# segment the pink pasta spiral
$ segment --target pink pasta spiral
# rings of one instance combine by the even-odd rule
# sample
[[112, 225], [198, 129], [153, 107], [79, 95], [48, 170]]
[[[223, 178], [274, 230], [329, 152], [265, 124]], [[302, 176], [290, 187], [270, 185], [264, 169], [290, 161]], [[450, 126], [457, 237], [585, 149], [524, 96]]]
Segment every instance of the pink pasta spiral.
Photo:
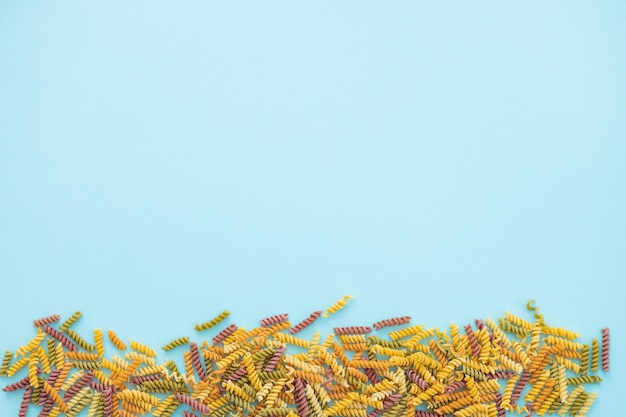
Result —
[[501, 392], [496, 390], [495, 395], [495, 399], [496, 407], [497, 417], [505, 417], [506, 415], [506, 410], [502, 408], [502, 403], [503, 397]]
[[602, 329], [602, 351], [601, 349], [602, 357], [602, 370], [606, 372], [609, 371], [610, 363], [609, 364], [610, 337], [609, 328], [607, 327]]
[[200, 402], [192, 398], [185, 394], [180, 393], [176, 393], [175, 398], [179, 401], [190, 406], [192, 408], [198, 411], [203, 414], [209, 414], [209, 408], [207, 405]]
[[190, 345], [190, 350], [192, 361], [193, 366], [202, 381], [206, 380], [206, 375], [200, 356], [197, 344], [193, 342]]
[[33, 321], [34, 326], [36, 327], [40, 327], [42, 326], [51, 324], [60, 320], [60, 315], [58, 314], [54, 314], [49, 316], [34, 320]]
[[227, 327], [218, 333], [212, 340], [215, 345], [216, 345], [221, 342], [237, 330], [238, 327], [234, 324], [232, 324]]
[[469, 324], [464, 326], [464, 328], [468, 337], [470, 344], [470, 346], [473, 352], [474, 356], [478, 358], [480, 355], [481, 350], [480, 345], [476, 336], [471, 327]]
[[378, 321], [373, 324], [373, 328], [377, 330], [379, 330], [382, 328], [386, 327], [399, 325], [406, 324], [410, 323], [411, 317], [412, 316], [403, 316], [399, 317], [395, 317]]
[[[369, 381], [373, 384], [379, 383], [380, 381], [377, 374], [375, 370], [371, 368], [365, 368], [364, 371]], [[365, 351], [362, 355], [362, 360], [366, 361], [370, 359]]]
[[475, 319], [475, 322], [477, 329], [481, 330], [481, 331], [486, 327], [482, 319]]
[[106, 387], [108, 388], [103, 391], [104, 397], [104, 415], [108, 417], [111, 417], [113, 414], [113, 400], [112, 396], [113, 392], [112, 387]]
[[286, 345], [282, 345], [280, 346], [279, 346], [271, 357], [267, 364], [265, 368], [265, 372], [270, 372], [274, 370], [284, 352], [286, 351]]
[[525, 386], [528, 382], [530, 378], [531, 374], [528, 370], [524, 370], [512, 393], [510, 400], [510, 404], [514, 406], [519, 398]]
[[[50, 385], [53, 386], [58, 378], [59, 375], [61, 371], [58, 367], [50, 373], [47, 380]], [[46, 403], [47, 399], [47, 394], [43, 389], [42, 391], [39, 398], [38, 405], [43, 405]]]
[[245, 366], [241, 365], [235, 372], [228, 376], [227, 380], [234, 382], [238, 380], [245, 375], [247, 371], [246, 370]]
[[18, 391], [16, 390], [22, 389], [28, 386], [29, 386], [29, 378], [27, 375], [25, 378], [2, 388], [2, 391], [7, 392]]
[[309, 410], [308, 403], [306, 397], [305, 391], [304, 384], [301, 378], [295, 378], [294, 383], [294, 392], [293, 392], [297, 410], [299, 416], [305, 417], [309, 415]]
[[100, 382], [92, 380], [90, 383], [90, 387], [97, 391], [104, 393], [110, 387]]
[[486, 375], [491, 379], [507, 379], [512, 377], [517, 374], [513, 371], [505, 370], [498, 370], [488, 374]]
[[390, 409], [401, 398], [401, 395], [397, 393], [390, 395], [384, 399], [383, 404], [383, 408], [381, 409], [375, 409], [371, 412], [366, 415], [369, 417], [378, 417], [384, 412]]
[[414, 383], [419, 386], [421, 390], [426, 390], [430, 387], [426, 380], [424, 380], [421, 376], [417, 374], [417, 372], [411, 369], [410, 369], [406, 371], [406, 373], [407, 377]]
[[32, 396], [33, 389], [31, 386], [27, 386], [24, 393], [23, 397], [18, 414], [18, 417], [26, 417], [28, 411], [28, 407]]
[[281, 314], [270, 316], [260, 320], [260, 323], [262, 327], [267, 327], [272, 325], [275, 324], [281, 323], [289, 320], [288, 315], [288, 313], [283, 313], [285, 314]]
[[449, 385], [445, 388], [445, 392], [446, 394], [450, 394], [459, 390], [465, 387], [466, 385], [467, 384], [463, 381], [455, 381]]
[[340, 335], [351, 335], [366, 334], [371, 332], [372, 328], [368, 326], [349, 326], [345, 327], [335, 327], [334, 330], [335, 334]]
[[366, 417], [378, 417], [382, 414], [384, 410], [382, 409], [375, 409], [366, 415], [368, 416]]
[[192, 412], [188, 411], [183, 411], [182, 414], [183, 417], [197, 417], [197, 415]]
[[66, 348], [71, 351], [78, 351], [77, 346], [73, 343], [64, 335], [57, 330], [47, 325], [44, 325], [43, 330], [48, 334], [60, 342]]
[[319, 311], [315, 311], [308, 317], [301, 322], [295, 325], [294, 327], [290, 328], [290, 332], [291, 334], [295, 334], [301, 331], [310, 325], [321, 316], [322, 312], [320, 309]]
[[84, 387], [88, 385], [94, 377], [94, 373], [90, 370], [77, 381], [68, 389], [63, 398], [67, 402], [75, 395]]
[[389, 395], [383, 402], [383, 411], [385, 411], [392, 407], [402, 396], [402, 395], [398, 393], [396, 393]]
[[131, 376], [130, 381], [132, 384], [139, 385], [144, 384], [142, 383], [158, 380], [162, 378], [162, 374], [151, 374], [147, 375]]
[[47, 417], [53, 408], [54, 402], [51, 398], [48, 397], [41, 412], [40, 411], [39, 417]]

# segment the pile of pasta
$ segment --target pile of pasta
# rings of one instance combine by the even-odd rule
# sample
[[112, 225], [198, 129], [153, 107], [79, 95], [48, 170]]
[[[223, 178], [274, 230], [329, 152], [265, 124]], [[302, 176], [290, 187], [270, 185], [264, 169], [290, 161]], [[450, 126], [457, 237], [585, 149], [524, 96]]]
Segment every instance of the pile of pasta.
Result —
[[226, 325], [230, 312], [225, 311], [210, 321], [196, 325], [198, 333], [214, 328], [215, 336], [210, 340], [193, 342], [186, 336], [173, 340], [161, 349], [182, 351], [185, 369], [180, 369], [173, 360], [157, 361], [157, 351], [132, 339], [126, 343], [109, 329], [106, 352], [103, 331], [94, 329], [92, 344], [71, 328], [82, 315], [79, 311], [61, 323], [57, 314], [35, 320], [36, 336], [14, 352], [7, 351], [0, 368], [0, 375], [13, 377], [21, 373], [24, 377], [4, 387], [3, 391], [24, 391], [18, 416], [25, 417], [31, 404], [40, 407], [39, 417], [74, 416], [85, 412], [90, 417], [182, 416], [241, 417], [247, 416], [270, 417], [404, 417], [475, 416], [502, 417], [508, 413], [545, 415], [550, 414], [584, 416], [596, 398], [596, 393], [587, 391], [584, 385], [602, 382], [598, 370], [609, 370], [609, 328], [602, 329], [602, 348], [596, 338], [589, 344], [579, 342], [577, 333], [547, 324], [530, 301], [527, 307], [534, 312], [534, 320], [527, 320], [508, 312], [497, 321], [487, 318], [461, 327], [453, 324], [445, 330], [410, 324], [411, 317], [395, 317], [365, 326], [338, 327], [324, 339], [317, 331], [307, 340], [297, 334], [317, 320], [341, 310], [351, 297], [347, 296], [325, 310], [316, 311], [293, 326], [287, 313], [264, 318], [258, 327], [247, 330], [234, 324]]

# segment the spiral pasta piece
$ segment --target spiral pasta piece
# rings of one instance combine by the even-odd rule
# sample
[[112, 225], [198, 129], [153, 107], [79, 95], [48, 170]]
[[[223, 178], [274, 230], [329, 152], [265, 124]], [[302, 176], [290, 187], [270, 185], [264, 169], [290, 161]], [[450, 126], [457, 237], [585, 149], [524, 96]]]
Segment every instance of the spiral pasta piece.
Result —
[[33, 323], [35, 327], [41, 327], [45, 325], [49, 325], [56, 322], [60, 320], [60, 315], [58, 314], [54, 314], [42, 318], [33, 320]]
[[94, 329], [94, 339], [95, 349], [99, 357], [104, 357], [104, 350], [103, 333], [101, 329]]
[[291, 328], [290, 331], [291, 334], [295, 334], [303, 330], [307, 327], [314, 323], [322, 314], [321, 310], [317, 311], [315, 311], [302, 321]]
[[347, 326], [345, 327], [335, 327], [334, 330], [335, 334], [340, 335], [363, 335], [371, 332], [372, 328], [368, 326]]
[[260, 320], [260, 323], [262, 327], [268, 327], [275, 324], [285, 322], [289, 320], [289, 316], [286, 312], [285, 314], [281, 314], [270, 316]]
[[71, 326], [75, 323], [82, 317], [82, 313], [80, 311], [76, 311], [75, 313], [66, 320], [60, 325], [59, 330], [64, 333], [66, 333], [70, 327]]
[[198, 331], [202, 331], [207, 330], [214, 327], [226, 319], [230, 314], [229, 310], [225, 310], [212, 319], [206, 322], [198, 324], [195, 325], [195, 329]]
[[236, 332], [238, 328], [235, 324], [231, 324], [215, 336], [212, 340], [213, 340], [213, 344], [216, 345], [224, 341]]
[[156, 351], [149, 347], [141, 343], [134, 340], [131, 340], [129, 346], [130, 344], [131, 349], [148, 356], [151, 357], [156, 357], [157, 355]]
[[108, 330], [108, 335], [109, 339], [114, 346], [118, 349], [122, 351], [126, 350], [126, 345], [117, 335], [113, 330]]
[[168, 351], [180, 346], [183, 346], [190, 343], [190, 339], [188, 336], [184, 336], [173, 340], [162, 347], [163, 350]]
[[2, 363], [0, 367], [0, 376], [4, 376], [7, 375], [7, 371], [9, 368], [13, 354], [11, 351], [7, 350], [3, 358]]
[[336, 302], [326, 309], [326, 311], [321, 315], [324, 317], [329, 317], [329, 315], [334, 314], [343, 309], [347, 304], [349, 300], [353, 298], [352, 296], [348, 295], [346, 295], [340, 300]]
[[602, 329], [602, 369], [604, 372], [608, 372], [610, 367], [610, 356], [609, 358], [610, 350], [610, 335], [609, 328], [607, 327]]
[[591, 372], [597, 372], [598, 370], [599, 364], [600, 348], [598, 340], [594, 338], [592, 341], [591, 355], [591, 359], [590, 366], [589, 368]]

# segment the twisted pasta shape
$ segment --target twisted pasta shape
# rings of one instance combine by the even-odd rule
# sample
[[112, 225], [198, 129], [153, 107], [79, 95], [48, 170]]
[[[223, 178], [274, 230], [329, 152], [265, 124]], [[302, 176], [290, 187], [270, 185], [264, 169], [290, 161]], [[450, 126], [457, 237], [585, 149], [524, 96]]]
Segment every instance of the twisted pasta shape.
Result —
[[532, 355], [537, 352], [537, 350], [539, 347], [542, 330], [541, 326], [534, 326], [531, 331], [531, 337], [529, 345], [526, 351], [527, 355]]
[[522, 338], [526, 337], [530, 333], [529, 329], [519, 326], [505, 319], [498, 319], [498, 325], [503, 332], [511, 333], [516, 336]]
[[122, 351], [126, 350], [126, 345], [117, 335], [114, 331], [110, 330], [108, 330], [108, 335], [109, 339], [114, 346], [118, 349]]
[[473, 353], [476, 358], [480, 357], [481, 351], [480, 345], [476, 336], [471, 327], [469, 324], [464, 326], [464, 329], [468, 337], [469, 342]]
[[273, 371], [281, 358], [283, 354], [286, 350], [286, 345], [280, 345], [282, 346], [278, 347], [270, 358], [266, 365], [264, 370], [267, 372]]
[[67, 414], [68, 416], [75, 415], [79, 412], [90, 402], [91, 396], [91, 391], [89, 387], [84, 387], [75, 394], [74, 394], [68, 402], [67, 400], [67, 405], [69, 410]]
[[349, 344], [359, 343], [360, 344], [366, 344], [367, 340], [365, 336], [364, 335], [354, 334], [348, 334], [346, 335], [340, 335], [339, 338], [340, 342], [344, 345]]
[[103, 410], [99, 414], [99, 412], [103, 407], [103, 403], [102, 394], [99, 392], [95, 392], [92, 396], [88, 412], [87, 417], [91, 417], [102, 416], [103, 414]]
[[94, 329], [94, 337], [95, 347], [97, 354], [99, 357], [103, 357], [104, 355], [103, 333], [101, 329]]
[[566, 378], [566, 384], [569, 385], [579, 385], [587, 383], [598, 383], [602, 382], [602, 378], [600, 376], [594, 375], [588, 376], [590, 375], [584, 375], [586, 376], [582, 376]]
[[84, 360], [89, 360], [94, 361], [99, 359], [99, 355], [96, 353], [91, 353], [74, 351], [70, 351], [66, 353], [66, 357], [69, 359]]
[[311, 347], [310, 341], [293, 336], [289, 334], [280, 333], [276, 333], [274, 336], [278, 341], [296, 346], [307, 349]]
[[47, 334], [37, 328], [37, 335], [30, 341], [25, 345], [19, 347], [16, 351], [16, 355], [23, 356], [36, 349], [41, 343], [44, 339]]
[[24, 393], [23, 397], [18, 414], [18, 417], [26, 417], [31, 400], [33, 389], [31, 386], [27, 386]]
[[393, 340], [395, 341], [399, 339], [418, 334], [425, 329], [423, 325], [415, 325], [417, 326], [413, 326], [405, 328], [395, 331], [389, 333], [389, 337]]
[[329, 315], [337, 313], [340, 310], [344, 308], [347, 304], [349, 300], [353, 298], [352, 296], [346, 295], [340, 300], [335, 303], [326, 309], [326, 310], [322, 315], [324, 318], [329, 317]]
[[95, 350], [95, 346], [91, 344], [86, 341], [78, 334], [71, 329], [67, 329], [65, 332], [75, 343], [83, 349], [86, 350], [91, 351]]
[[206, 373], [201, 360], [197, 344], [195, 343], [190, 343], [191, 358], [193, 366], [199, 377], [202, 381], [206, 380]]
[[[88, 386], [94, 377], [94, 373], [91, 371], [83, 374], [81, 370], [73, 375], [81, 375], [69, 387], [65, 389], [66, 392], [63, 397], [64, 401], [68, 401], [76, 395], [84, 388]], [[67, 382], [61, 388], [62, 391]]]
[[597, 372], [599, 364], [600, 348], [598, 340], [594, 338], [593, 340], [592, 338], [591, 357], [590, 368], [589, 368], [591, 372]]
[[130, 344], [130, 348], [138, 352], [151, 357], [155, 357], [157, 356], [156, 351], [145, 345], [131, 339]]
[[260, 323], [262, 327], [267, 327], [276, 324], [288, 321], [289, 317], [287, 313], [283, 314], [281, 314], [270, 316], [260, 320]]
[[231, 324], [215, 336], [212, 340], [214, 345], [216, 345], [224, 341], [230, 336], [234, 334], [238, 329], [238, 328], [235, 324]]
[[37, 368], [38, 359], [37, 355], [31, 355], [29, 360], [28, 369], [28, 374], [30, 386], [34, 388], [38, 388], [39, 386], [39, 381], [38, 376], [39, 372]]
[[230, 314], [229, 310], [225, 310], [212, 319], [210, 321], [195, 325], [195, 329], [198, 331], [203, 331], [211, 328], [214, 327], [226, 319]]
[[35, 327], [41, 327], [45, 325], [49, 325], [56, 322], [60, 320], [60, 315], [58, 314], [52, 314], [54, 315], [47, 316], [39, 319], [33, 320], [33, 323]]
[[321, 316], [322, 312], [321, 310], [317, 310], [319, 311], [315, 311], [302, 321], [291, 328], [290, 331], [291, 334], [295, 334], [303, 330], [314, 322]]
[[609, 353], [610, 347], [610, 335], [609, 328], [607, 327], [602, 329], [602, 369], [605, 373], [609, 371], [610, 363]]
[[60, 396], [57, 390], [50, 385], [47, 381], [44, 381], [43, 386], [45, 392], [47, 393], [48, 397], [52, 399], [60, 409], [62, 411], [66, 413], [69, 410], [67, 405]]
[[559, 409], [558, 414], [562, 416], [566, 414], [565, 413], [569, 411], [574, 401], [580, 394], [584, 392], [584, 386], [580, 385], [574, 389], [568, 396], [566, 400]]
[[64, 347], [62, 343], [56, 343], [54, 352], [55, 364], [57, 367], [61, 367], [63, 364], [65, 360], [65, 352], [62, 347]]
[[558, 364], [562, 364], [563, 365], [568, 369], [576, 373], [580, 373], [580, 368], [578, 364], [573, 362], [573, 361], [566, 359], [561, 356], [556, 355], [555, 354], [554, 359]]
[[21, 369], [25, 367], [29, 363], [30, 359], [30, 357], [24, 357], [19, 359], [10, 366], [7, 371], [7, 376], [11, 377]]
[[141, 364], [154, 365], [156, 364], [156, 358], [134, 351], [132, 351], [125, 354], [123, 357], [132, 361], [137, 360], [139, 360]]
[[71, 326], [80, 318], [82, 317], [82, 313], [80, 311], [76, 311], [75, 313], [66, 320], [60, 325], [59, 330], [64, 333], [66, 333], [70, 327]]
[[11, 351], [7, 350], [3, 358], [2, 363], [0, 367], [0, 376], [3, 376], [7, 374], [7, 370], [9, 369], [10, 363], [13, 356], [13, 354]]
[[585, 392], [582, 392], [574, 401], [572, 405], [570, 413], [574, 415], [578, 415], [584, 403], [588, 400], [589, 396], [589, 394]]
[[335, 327], [334, 330], [335, 334], [340, 335], [363, 335], [371, 332], [372, 328], [368, 326], [348, 326], [346, 327]]
[[526, 330], [531, 331], [534, 326], [533, 324], [507, 311], [506, 313], [505, 311], [505, 319], [516, 326], [520, 327]]
[[585, 417], [588, 412], [591, 406], [597, 397], [597, 393], [596, 393], [591, 392], [587, 397], [580, 408], [576, 414], [576, 417]]
[[[51, 338], [47, 338], [47, 355], [48, 361], [51, 366], [57, 366], [56, 357], [56, 347], [55, 340]], [[1, 371], [0, 374], [1, 376]]]
[[188, 336], [184, 336], [173, 340], [162, 347], [163, 350], [168, 351], [180, 346], [186, 345], [190, 342], [190, 338]]

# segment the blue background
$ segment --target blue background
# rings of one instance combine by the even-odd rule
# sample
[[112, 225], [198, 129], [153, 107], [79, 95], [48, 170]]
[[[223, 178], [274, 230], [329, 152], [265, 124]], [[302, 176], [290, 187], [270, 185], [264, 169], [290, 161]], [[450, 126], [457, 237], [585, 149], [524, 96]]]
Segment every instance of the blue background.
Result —
[[[410, 314], [416, 323], [444, 326], [509, 311], [523, 315], [526, 301], [534, 297], [550, 323], [581, 331], [585, 342], [600, 335], [601, 326], [612, 327], [613, 369], [605, 378], [590, 416], [621, 415], [624, 327], [626, 204], [626, 5], [619, 1], [484, 2], [258, 1], [43, 2], [1, 0], [0, 7], [0, 275], [3, 284], [0, 329], [0, 349], [14, 349], [34, 336], [31, 319], [56, 312], [66, 317], [79, 308], [84, 314], [76, 329], [86, 335], [95, 327], [114, 329], [126, 340], [133, 338], [156, 347], [180, 335], [193, 334], [193, 325], [227, 308], [233, 313], [229, 321], [250, 327], [266, 315], [289, 312], [296, 321], [349, 293], [356, 297], [348, 309], [318, 326], [325, 333], [338, 324], [366, 324], [391, 315]], [[2, 415], [17, 415], [19, 395], [0, 395]]]

